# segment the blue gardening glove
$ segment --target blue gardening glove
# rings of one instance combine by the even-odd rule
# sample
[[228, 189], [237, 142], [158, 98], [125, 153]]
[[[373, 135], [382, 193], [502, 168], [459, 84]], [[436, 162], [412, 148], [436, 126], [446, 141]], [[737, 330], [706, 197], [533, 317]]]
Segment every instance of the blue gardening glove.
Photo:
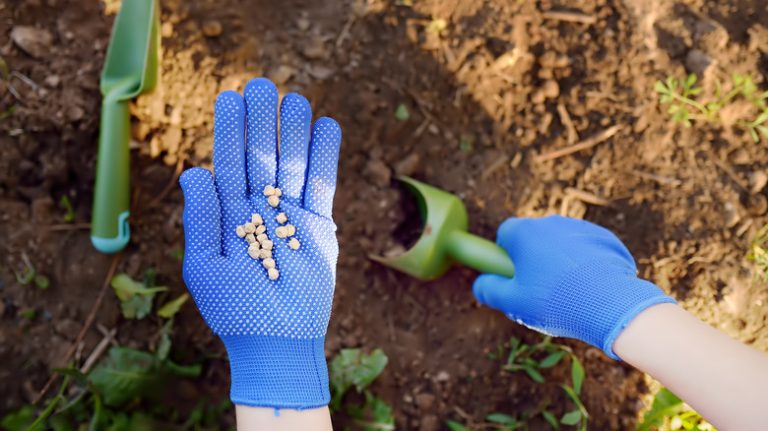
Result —
[[[280, 105], [279, 152], [278, 147], [278, 91], [270, 81], [260, 78], [248, 82], [244, 96], [231, 91], [220, 93], [215, 106], [214, 143], [214, 174], [203, 168], [191, 168], [180, 177], [185, 200], [183, 219], [185, 235], [184, 279], [205, 321], [222, 340], [228, 353], [231, 371], [231, 398], [234, 403], [251, 406], [300, 409], [320, 407], [329, 403], [328, 375], [324, 352], [324, 339], [329, 321], [334, 291], [338, 246], [331, 214], [336, 181], [341, 132], [337, 123], [329, 118], [319, 118], [311, 128], [311, 109], [307, 100], [299, 94], [287, 94]], [[253, 214], [260, 214], [269, 240], [257, 240], [263, 250], [268, 250], [267, 241], [271, 241], [271, 260], [250, 257], [248, 240], [239, 236], [238, 227], [252, 220]], [[295, 235], [280, 238], [275, 230], [282, 225], [277, 219], [279, 213], [286, 213], [287, 223], [295, 226]], [[270, 205], [265, 194], [265, 186], [273, 186], [282, 190], [276, 208]], [[275, 280], [271, 279], [267, 268], [273, 266], [279, 274]], [[288, 246], [291, 239], [298, 240], [298, 250]]]
[[619, 359], [612, 349], [615, 339], [638, 314], [650, 306], [661, 303], [675, 303], [675, 301], [650, 282], [638, 278], [636, 265], [629, 251], [613, 233], [597, 225], [581, 220], [555, 216], [541, 218], [510, 218], [499, 227], [496, 242], [507, 251], [515, 265], [516, 273], [513, 279], [488, 274], [478, 277], [472, 289], [479, 302], [504, 312], [509, 318], [530, 328], [549, 335], [579, 339], [601, 349], [613, 359]]

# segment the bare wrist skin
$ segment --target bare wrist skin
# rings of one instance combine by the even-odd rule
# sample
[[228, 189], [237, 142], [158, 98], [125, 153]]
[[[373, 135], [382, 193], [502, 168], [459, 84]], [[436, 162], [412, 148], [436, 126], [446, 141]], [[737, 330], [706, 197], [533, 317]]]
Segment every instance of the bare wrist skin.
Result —
[[241, 405], [236, 405], [237, 430], [243, 431], [331, 431], [332, 427], [329, 410], [325, 407], [301, 410], [252, 407]]
[[756, 413], [768, 409], [768, 397], [763, 393], [768, 385], [768, 355], [753, 349], [731, 338], [700, 320], [675, 304], [660, 304], [649, 308], [637, 316], [616, 339], [612, 349], [624, 361], [651, 375], [684, 400], [721, 431], [734, 430], [768, 430], [768, 416]]

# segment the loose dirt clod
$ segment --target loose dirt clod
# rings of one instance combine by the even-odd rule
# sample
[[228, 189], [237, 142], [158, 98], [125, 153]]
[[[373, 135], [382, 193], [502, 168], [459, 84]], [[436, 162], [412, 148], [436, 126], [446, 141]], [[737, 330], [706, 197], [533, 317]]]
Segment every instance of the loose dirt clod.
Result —
[[256, 238], [253, 233], [250, 233], [246, 235], [245, 238], [248, 243], [248, 244], [252, 244], [256, 242]]
[[289, 224], [285, 225], [285, 226], [287, 233], [286, 237], [290, 237], [296, 234], [296, 230], [295, 226], [291, 224]]
[[272, 250], [273, 248], [273, 242], [270, 240], [263, 240], [265, 241], [261, 241], [261, 245], [262, 249], [268, 250]]
[[268, 271], [268, 275], [269, 279], [274, 281], [275, 280], [279, 277], [279, 271], [275, 268], [269, 268]]
[[270, 185], [266, 185], [263, 191], [264, 196], [268, 196], [266, 197], [273, 196], [275, 193], [276, 188]]
[[265, 258], [262, 263], [263, 266], [268, 269], [273, 268], [275, 268], [276, 264], [273, 258]]
[[263, 234], [266, 230], [266, 226], [262, 224], [257, 226], [255, 232], [258, 236], [258, 234]]
[[240, 238], [244, 238], [246, 235], [246, 233], [243, 226], [237, 226], [236, 231], [236, 235]]
[[278, 206], [280, 201], [279, 197], [273, 194], [274, 195], [269, 196], [267, 200], [270, 206], [275, 207], [277, 207]]
[[294, 237], [289, 240], [288, 245], [291, 249], [295, 250], [299, 249], [300, 245], [300, 242]]
[[251, 221], [254, 225], [259, 226], [263, 224], [263, 219], [261, 215], [257, 213], [253, 213], [255, 214], [252, 214], [252, 219]]
[[244, 231], [249, 234], [252, 233], [254, 233], [256, 229], [256, 227], [253, 223], [249, 222], [244, 225]]
[[287, 216], [283, 211], [276, 216], [276, 220], [279, 224], [283, 224], [287, 222]]
[[280, 226], [275, 229], [275, 233], [278, 238], [285, 238], [290, 235], [288, 235], [288, 228], [285, 226]]

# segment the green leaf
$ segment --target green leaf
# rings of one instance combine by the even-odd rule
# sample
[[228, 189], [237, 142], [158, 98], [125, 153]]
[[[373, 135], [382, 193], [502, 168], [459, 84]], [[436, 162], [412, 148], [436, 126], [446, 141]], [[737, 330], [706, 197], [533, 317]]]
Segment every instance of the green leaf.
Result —
[[563, 417], [559, 420], [562, 424], [571, 426], [579, 423], [582, 417], [582, 414], [580, 410], [576, 409], [563, 415]]
[[695, 84], [697, 80], [697, 78], [696, 74], [692, 73], [687, 76], [684, 84], [685, 88], [692, 88]]
[[151, 393], [156, 393], [166, 387], [173, 376], [193, 377], [200, 374], [200, 365], [184, 367], [168, 361], [160, 361], [151, 353], [124, 347], [112, 347], [107, 355], [92, 371], [88, 377], [89, 382], [97, 393], [102, 397], [105, 404], [112, 407], [118, 407], [129, 401]]
[[573, 388], [576, 394], [580, 394], [583, 381], [585, 377], [585, 371], [581, 363], [578, 358], [574, 355], [571, 356], [572, 364], [571, 369], [571, 373]]
[[759, 115], [753, 123], [753, 124], [758, 125], [768, 121], [768, 111], [764, 111]]
[[371, 384], [381, 373], [388, 363], [388, 359], [381, 349], [377, 349], [367, 355], [363, 353], [360, 349], [342, 349], [332, 360], [330, 366], [330, 381], [331, 391], [333, 395], [331, 405], [333, 409], [338, 409], [342, 398], [349, 388], [355, 387], [358, 393], [361, 392]]
[[36, 274], [34, 277], [34, 284], [40, 289], [44, 290], [49, 288], [50, 286], [50, 282], [48, 278], [48, 277], [42, 274]]
[[[7, 431], [26, 431], [30, 425], [35, 421], [35, 408], [31, 405], [26, 405], [15, 411], [7, 414], [0, 421], [0, 426]], [[36, 427], [34, 431], [41, 431], [45, 428], [42, 426]]]
[[761, 135], [765, 138], [768, 139], [768, 126], [757, 126], [756, 128]]
[[452, 431], [471, 431], [471, 430], [462, 424], [452, 420], [446, 420], [446, 426]]
[[549, 368], [554, 366], [559, 363], [566, 354], [566, 352], [562, 351], [557, 351], [550, 354], [539, 363], [539, 368]]
[[173, 320], [169, 319], [162, 327], [160, 331], [160, 335], [157, 347], [155, 353], [156, 358], [162, 361], [168, 358], [170, 351], [172, 343], [171, 337], [173, 332]]
[[545, 410], [541, 412], [542, 416], [548, 423], [553, 429], [558, 430], [560, 429], [560, 425], [555, 416], [550, 412], [546, 410]]
[[75, 221], [76, 215], [72, 204], [70, 200], [67, 195], [63, 195], [60, 199], [59, 203], [59, 207], [65, 210], [66, 212], [62, 220], [66, 223], [71, 223]]
[[184, 293], [175, 299], [164, 304], [157, 312], [158, 316], [169, 319], [175, 316], [178, 312], [183, 304], [189, 299], [189, 293]]
[[410, 118], [410, 114], [408, 109], [406, 105], [404, 104], [400, 104], [396, 109], [395, 114], [395, 118], [400, 121], [406, 121]]
[[492, 413], [486, 416], [486, 420], [490, 422], [506, 425], [507, 427], [512, 426], [517, 426], [520, 422], [516, 418], [506, 414], [500, 413]]
[[394, 430], [394, 415], [391, 407], [382, 400], [374, 395], [369, 391], [365, 391], [365, 403], [362, 407], [355, 405], [350, 405], [347, 410], [349, 414], [361, 428], [364, 431], [369, 431]]
[[646, 412], [641, 423], [637, 427], [637, 431], [649, 431], [659, 426], [663, 423], [665, 417], [674, 415], [685, 409], [684, 404], [680, 398], [666, 388], [661, 388], [656, 394], [650, 410]]
[[748, 131], [751, 137], [755, 143], [759, 142], [760, 138], [755, 128], [749, 128]]
[[561, 386], [568, 396], [574, 402], [581, 412], [583, 416], [587, 417], [588, 415], [587, 411], [585, 407], [580, 399], [578, 395], [573, 388], [567, 385], [561, 385]]
[[534, 368], [532, 367], [524, 367], [524, 371], [535, 381], [539, 383], [544, 383], [545, 381], [544, 377]]
[[142, 283], [137, 282], [124, 273], [122, 273], [113, 277], [111, 281], [111, 285], [115, 291], [116, 294], [121, 301], [125, 301], [137, 295], [152, 296], [157, 292], [166, 291], [167, 287], [147, 287]]
[[668, 88], [665, 85], [661, 80], [657, 80], [655, 83], [654, 88], [655, 91], [660, 94], [665, 94], [669, 92]]
[[124, 317], [128, 319], [135, 319], [139, 320], [147, 316], [151, 311], [153, 297], [146, 295], [136, 295], [127, 300], [121, 302], [121, 310]]

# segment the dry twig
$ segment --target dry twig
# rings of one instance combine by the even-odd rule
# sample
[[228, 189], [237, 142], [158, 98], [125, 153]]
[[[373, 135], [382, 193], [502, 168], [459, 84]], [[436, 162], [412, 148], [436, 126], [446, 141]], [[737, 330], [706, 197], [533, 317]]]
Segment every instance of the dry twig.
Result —
[[598, 19], [593, 15], [585, 14], [580, 12], [558, 11], [546, 11], [541, 15], [546, 19], [556, 20], [559, 21], [581, 23], [590, 25], [595, 23]]
[[534, 159], [538, 162], [543, 162], [556, 159], [568, 155], [587, 149], [591, 148], [614, 136], [623, 127], [620, 125], [614, 125], [576, 144], [564, 148], [540, 155]]
[[[104, 298], [114, 274], [120, 261], [122, 254], [120, 252], [113, 257], [112, 262], [96, 299], [83, 326], [64, 357], [62, 362], [65, 363], [70, 360], [95, 320], [97, 312]], [[36, 404], [40, 402], [51, 388], [56, 382], [61, 375], [55, 372], [49, 379], [31, 403]]]

